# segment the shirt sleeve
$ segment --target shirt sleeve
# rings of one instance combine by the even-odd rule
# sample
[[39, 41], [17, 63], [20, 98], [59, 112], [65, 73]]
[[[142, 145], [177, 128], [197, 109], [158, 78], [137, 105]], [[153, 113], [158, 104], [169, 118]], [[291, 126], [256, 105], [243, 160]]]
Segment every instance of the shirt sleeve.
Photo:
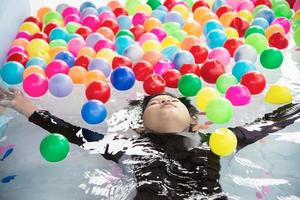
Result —
[[281, 130], [288, 126], [292, 124], [298, 119], [300, 118], [300, 103], [291, 103], [286, 105], [282, 106], [270, 113], [265, 114], [262, 118], [259, 118], [253, 122], [245, 125], [246, 126], [240, 126], [233, 128], [228, 128], [234, 132], [237, 138], [238, 142], [237, 151], [267, 136], [271, 133]]

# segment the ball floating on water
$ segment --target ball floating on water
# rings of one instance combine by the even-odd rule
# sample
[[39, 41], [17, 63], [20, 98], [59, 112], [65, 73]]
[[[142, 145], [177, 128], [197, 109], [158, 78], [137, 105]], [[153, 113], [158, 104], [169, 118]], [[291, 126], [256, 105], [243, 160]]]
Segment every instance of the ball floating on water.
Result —
[[159, 93], [163, 93], [165, 90], [165, 81], [160, 75], [156, 74], [151, 74], [146, 77], [143, 83], [143, 88], [145, 92], [149, 95], [157, 94]]
[[62, 73], [59, 73], [52, 76], [49, 81], [49, 90], [52, 95], [58, 97], [63, 97], [67, 96], [72, 92], [73, 88], [73, 83], [71, 78], [67, 75]]
[[27, 94], [32, 97], [38, 97], [42, 96], [47, 92], [48, 88], [48, 81], [46, 77], [39, 74], [31, 74], [24, 78], [23, 84], [23, 88], [26, 93]]
[[260, 57], [260, 62], [264, 68], [271, 69], [276, 69], [280, 67], [283, 61], [283, 55], [281, 51], [275, 48], [270, 48], [263, 51]]
[[216, 82], [216, 86], [217, 90], [223, 94], [226, 92], [229, 87], [238, 83], [238, 82], [236, 78], [236, 77], [231, 74], [230, 74], [225, 73], [218, 77], [218, 78]]
[[265, 96], [264, 100], [268, 103], [275, 104], [286, 104], [292, 102], [293, 98], [292, 94], [288, 87], [281, 85], [273, 84], [275, 85], [271, 85]]
[[237, 106], [241, 106], [249, 104], [251, 100], [251, 94], [248, 88], [243, 85], [241, 85], [237, 84], [239, 85], [234, 85], [229, 87], [226, 92], [225, 97], [233, 104], [231, 105]]
[[178, 88], [180, 92], [183, 96], [194, 96], [198, 93], [202, 86], [202, 84], [201, 80], [197, 75], [190, 73], [183, 75], [180, 79], [178, 84]]
[[102, 81], [95, 81], [91, 83], [87, 86], [87, 87], [85, 91], [86, 96], [88, 100], [93, 100], [93, 99], [101, 101], [102, 103], [106, 103], [109, 99], [111, 94], [111, 90], [109, 86], [106, 82]]
[[208, 103], [209, 103], [209, 101], [220, 96], [220, 93], [215, 89], [210, 87], [206, 87], [204, 88], [203, 88], [197, 93], [195, 101], [196, 102], [196, 106], [203, 111], [205, 111]]
[[19, 63], [14, 61], [10, 61], [10, 62], [5, 63], [2, 67], [0, 71], [1, 76], [2, 80], [8, 84], [18, 84], [22, 82], [23, 78], [24, 67], [23, 65]]
[[128, 67], [124, 66], [121, 66], [117, 68], [111, 73], [111, 77], [110, 77], [112, 85], [113, 85], [115, 89], [123, 91], [132, 88], [135, 82], [135, 76], [132, 70]]
[[107, 115], [107, 111], [104, 104], [101, 101], [97, 100], [90, 100], [85, 103], [84, 104], [81, 109], [81, 115], [85, 122], [86, 122], [89, 124], [98, 124], [104, 121]]
[[257, 71], [251, 71], [253, 72], [249, 72], [243, 75], [241, 80], [240, 83], [248, 88], [251, 94], [254, 95], [261, 93], [265, 88], [266, 84], [266, 80], [264, 75], [261, 73]]
[[237, 146], [237, 139], [235, 134], [230, 130], [226, 128], [222, 128], [215, 130], [211, 135], [209, 141], [209, 145], [213, 153], [220, 156], [227, 156], [233, 153]]
[[210, 121], [217, 124], [222, 124], [226, 123], [230, 121], [233, 115], [233, 107], [230, 101], [223, 97], [218, 97], [211, 99], [208, 103], [205, 110], [207, 116]]

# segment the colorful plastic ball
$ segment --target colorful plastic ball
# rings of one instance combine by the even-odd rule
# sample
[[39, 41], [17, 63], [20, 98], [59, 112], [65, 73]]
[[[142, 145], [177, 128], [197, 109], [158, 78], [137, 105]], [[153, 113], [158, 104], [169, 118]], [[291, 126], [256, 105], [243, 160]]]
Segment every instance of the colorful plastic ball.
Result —
[[164, 58], [172, 61], [173, 59], [174, 61], [175, 55], [179, 52], [179, 48], [176, 46], [169, 46], [167, 47], [162, 50], [162, 54]]
[[132, 18], [132, 23], [134, 26], [139, 25], [143, 25], [146, 19], [149, 17], [146, 13], [142, 12], [138, 12], [134, 14]]
[[122, 30], [121, 30], [117, 33], [116, 37], [118, 37], [124, 35], [131, 37], [133, 39], [135, 39], [133, 34], [130, 30], [124, 29]]
[[181, 74], [178, 70], [174, 69], [169, 69], [165, 71], [162, 75], [162, 77], [165, 81], [165, 85], [170, 88], [176, 88], [178, 87], [178, 83], [182, 75]]
[[300, 28], [297, 28], [294, 32], [294, 36], [293, 37], [295, 42], [297, 46], [300, 46]]
[[104, 38], [100, 33], [92, 33], [88, 36], [87, 37], [85, 41], [86, 42], [86, 46], [91, 47], [91, 48], [94, 47], [95, 44], [100, 40]]
[[257, 70], [255, 64], [250, 61], [246, 60], [241, 60], [237, 62], [236, 62], [233, 67], [232, 72], [232, 74], [236, 77], [238, 81], [240, 81], [243, 75], [250, 71], [255, 71]]
[[48, 88], [48, 82], [47, 78], [39, 74], [37, 74], [33, 73], [24, 78], [23, 83], [23, 88], [26, 94], [32, 97], [38, 97], [42, 96], [47, 92]]
[[39, 26], [39, 27], [42, 31], [43, 25], [38, 18], [37, 18], [33, 16], [28, 16], [30, 17], [25, 18], [24, 22], [32, 22]]
[[203, 16], [200, 20], [201, 21], [198, 21], [195, 19], [201, 26], [204, 26], [206, 22], [208, 22], [210, 20], [218, 20], [218, 16], [217, 18], [216, 14], [212, 13], [207, 13], [204, 15]]
[[134, 43], [133, 39], [131, 37], [125, 36], [121, 36], [117, 38], [115, 42], [116, 49], [118, 54], [123, 55], [125, 49], [130, 45]]
[[205, 47], [199, 44], [196, 44], [191, 47], [189, 51], [191, 52], [194, 57], [195, 61], [195, 63], [200, 64], [206, 61], [208, 57], [208, 49]]
[[144, 54], [143, 50], [140, 46], [136, 45], [129, 45], [128, 47], [124, 49], [123, 55], [131, 60], [132, 63], [138, 63], [136, 62], [140, 61]]
[[61, 3], [57, 5], [55, 10], [60, 13], [62, 13], [65, 8], [69, 7], [69, 5], [65, 3]]
[[49, 81], [49, 91], [53, 96], [58, 97], [65, 97], [69, 95], [72, 92], [73, 88], [73, 83], [71, 78], [67, 75], [62, 73], [59, 73], [52, 76]]
[[64, 136], [60, 134], [54, 133], [55, 134], [50, 134], [44, 138], [40, 144], [40, 152], [42, 156], [46, 161], [51, 162], [58, 162], [64, 160], [67, 156], [69, 152], [70, 148], [70, 146], [68, 140]]
[[292, 93], [287, 86], [275, 84], [273, 85], [271, 85], [266, 94], [264, 99], [267, 103], [276, 104], [287, 104], [292, 102], [293, 98]]
[[20, 52], [15, 52], [11, 54], [7, 57], [7, 59], [5, 60], [10, 61], [14, 61], [20, 63], [24, 66], [25, 66], [29, 59], [28, 55], [26, 53]]
[[130, 59], [124, 56], [117, 56], [119, 55], [115, 56], [112, 62], [112, 68], [115, 69], [120, 66], [125, 66], [131, 68], [132, 68], [132, 63]]
[[161, 51], [162, 47], [160, 43], [158, 41], [154, 40], [148, 40], [144, 42], [142, 46], [142, 47], [145, 53], [146, 52], [152, 50], [156, 50]]
[[207, 43], [209, 47], [210, 48], [212, 49], [218, 47], [223, 47], [224, 44], [227, 39], [225, 32], [221, 30], [216, 29], [211, 31], [210, 31], [208, 35], [207, 36]]
[[284, 4], [283, 4], [276, 6], [273, 8], [275, 15], [277, 18], [280, 17], [284, 17], [288, 19], [291, 19], [292, 15], [293, 17], [293, 13], [292, 9], [290, 9], [288, 5]]
[[208, 59], [215, 59], [222, 63], [223, 66], [227, 66], [229, 64], [230, 60], [230, 55], [228, 51], [223, 47], [218, 47], [213, 49], [209, 52]]
[[180, 24], [179, 24], [175, 22], [166, 22], [168, 23], [164, 23], [163, 26], [164, 29], [168, 35], [173, 35], [177, 30], [181, 29], [181, 28]]
[[27, 51], [30, 56], [32, 57], [32, 55], [33, 55], [40, 52], [41, 51], [48, 52], [50, 48], [48, 43], [45, 41], [41, 39], [33, 39], [35, 40], [31, 40], [28, 44], [26, 48]]
[[165, 81], [160, 75], [156, 74], [150, 74], [144, 79], [143, 86], [144, 91], [149, 95], [155, 95], [153, 94], [163, 93], [165, 90]]
[[12, 42], [11, 48], [18, 46], [23, 47], [25, 50], [27, 46], [28, 46], [29, 42], [28, 40], [21, 38], [19, 38], [17, 39]]
[[261, 54], [266, 48], [267, 50], [268, 45], [268, 41], [265, 37], [265, 36], [262, 35], [257, 33], [256, 33], [249, 35], [245, 40], [245, 44], [248, 44], [255, 48], [258, 54]]
[[225, 35], [226, 33], [227, 38], [239, 38], [239, 34], [236, 29], [235, 29], [231, 27], [228, 27], [224, 29]]
[[72, 39], [68, 42], [68, 43], [67, 47], [69, 51], [70, 52], [75, 56], [77, 56], [78, 53], [81, 48], [85, 47], [86, 43], [85, 45], [85, 41], [79, 38], [74, 38]]
[[84, 2], [80, 5], [80, 12], [83, 12], [84, 9], [91, 7], [96, 9], [95, 3], [94, 5], [92, 2], [86, 1]]
[[223, 97], [215, 97], [208, 101], [205, 111], [207, 116], [210, 121], [217, 124], [221, 124], [228, 123], [231, 119], [233, 115], [233, 107], [230, 101], [228, 100]]
[[46, 68], [46, 65], [45, 61], [40, 58], [33, 58], [29, 59], [30, 60], [26, 63], [26, 67], [28, 67], [32, 65], [39, 66], [44, 69]]
[[184, 51], [179, 51], [175, 56], [173, 62], [174, 64], [176, 69], [180, 69], [181, 65], [189, 63], [191, 64], [195, 63], [195, 60], [193, 55], [188, 51], [182, 50]]
[[274, 13], [273, 11], [269, 9], [264, 8], [260, 10], [257, 12], [257, 13], [255, 17], [258, 18], [256, 17], [261, 17], [265, 19], [270, 23], [268, 24], [271, 24], [275, 17]]
[[75, 62], [75, 57], [70, 53], [66, 51], [61, 51], [63, 52], [59, 52], [55, 57], [56, 60], [61, 60], [65, 62], [69, 67], [73, 67]]
[[249, 27], [250, 25], [247, 21], [240, 17], [236, 17], [231, 21], [230, 26], [231, 27], [237, 30], [239, 34], [240, 37], [243, 37], [246, 31]]
[[180, 24], [181, 27], [183, 25], [185, 21], [184, 19], [180, 14], [180, 13], [172, 11], [168, 13], [167, 13], [164, 19], [164, 23], [172, 22], [176, 22], [176, 23]]
[[217, 12], [215, 12], [218, 17], [220, 18], [224, 13], [231, 12], [233, 11], [232, 7], [230, 5], [226, 5], [226, 4], [221, 6], [215, 11]]
[[216, 87], [219, 92], [223, 94], [226, 92], [229, 87], [238, 83], [238, 81], [235, 76], [231, 75], [233, 74], [223, 73], [225, 74], [220, 75], [217, 80], [216, 83]]
[[159, 41], [162, 41], [166, 36], [167, 38], [167, 33], [165, 32], [163, 28], [157, 27], [158, 28], [154, 28], [151, 30], [151, 34], [152, 32], [157, 37]]
[[16, 36], [16, 39], [21, 38], [25, 39], [29, 41], [31, 40], [32, 36], [32, 34], [28, 32], [24, 31], [20, 31], [22, 32], [18, 32]]
[[201, 75], [200, 68], [198, 64], [183, 64], [180, 68], [179, 70], [182, 75], [189, 73], [191, 73], [195, 74], [200, 77]]
[[104, 121], [107, 115], [107, 111], [104, 104], [101, 101], [97, 100], [90, 100], [85, 103], [84, 104], [81, 109], [81, 115], [85, 122], [86, 122], [89, 124], [98, 124]]
[[237, 84], [239, 85], [234, 85], [229, 87], [226, 92], [225, 97], [231, 102], [233, 106], [243, 106], [249, 104], [251, 100], [251, 94], [248, 88], [243, 85]]
[[243, 85], [247, 87], [252, 95], [260, 94], [265, 89], [266, 85], [266, 80], [263, 74], [259, 72], [255, 71], [251, 71], [253, 72], [249, 72], [245, 74], [244, 74], [240, 82]]
[[262, 29], [266, 29], [269, 25], [269, 23], [266, 19], [261, 17], [258, 17], [253, 20], [251, 25], [254, 26], [258, 26], [262, 28]]
[[284, 29], [286, 34], [290, 31], [291, 26], [290, 22], [287, 18], [283, 17], [279, 17], [279, 18], [274, 19], [271, 24], [271, 25], [276, 24], [277, 24], [281, 25]]
[[154, 66], [155, 66], [157, 62], [163, 58], [162, 54], [159, 51], [155, 50], [151, 50], [149, 51], [148, 51], [143, 55], [142, 60], [145, 60], [149, 62]]
[[68, 75], [72, 80], [74, 84], [82, 84], [84, 81], [84, 77], [86, 76], [87, 70], [83, 67], [79, 66], [75, 66], [73, 67], [69, 70]]
[[87, 69], [89, 64], [91, 60], [91, 57], [82, 55], [82, 56], [77, 57], [75, 61], [74, 66], [80, 66], [85, 68], [86, 69]]
[[209, 87], [203, 87], [197, 94], [195, 100], [196, 105], [200, 110], [205, 111], [208, 104], [211, 100], [220, 96], [220, 94], [216, 89]]
[[276, 32], [272, 34], [269, 39], [269, 45], [270, 47], [274, 47], [278, 49], [284, 49], [288, 47], [289, 43], [289, 41], [286, 36], [282, 35], [280, 32]]
[[98, 70], [104, 73], [104, 74], [107, 78], [109, 76], [111, 72], [111, 68], [109, 63], [104, 59], [100, 58], [95, 58], [91, 60], [88, 66], [88, 69], [89, 71], [94, 70]]
[[156, 63], [156, 64], [154, 68], [155, 73], [159, 75], [161, 75], [166, 71], [169, 69], [175, 68], [174, 67], [174, 65], [170, 60], [164, 59], [160, 60]]
[[26, 68], [25, 69], [23, 73], [23, 79], [24, 79], [31, 74], [39, 74], [43, 76], [45, 76], [45, 73], [42, 67], [38, 66], [30, 65], [32, 66], [30, 66]]
[[254, 7], [254, 5], [252, 1], [248, 0], [244, 0], [240, 1], [237, 7], [237, 11], [246, 10], [250, 11], [251, 12], [253, 11]]
[[213, 60], [208, 60], [204, 62], [200, 70], [201, 76], [204, 81], [208, 83], [214, 84], [218, 78], [218, 77], [224, 73], [225, 73], [225, 68], [222, 63], [215, 59], [211, 59]]
[[144, 81], [147, 76], [152, 74], [154, 73], [154, 69], [152, 65], [150, 65], [152, 64], [146, 61], [142, 60], [138, 62], [134, 65], [133, 69], [134, 75], [135, 73], [136, 80], [140, 81]]
[[[72, 15], [68, 15], [68, 16], [64, 18], [64, 25], [69, 25], [67, 24], [74, 23], [81, 24], [81, 21], [80, 16], [73, 14]], [[72, 32], [73, 33], [77, 32], [75, 31], [74, 31], [74, 26], [73, 28], [69, 27], [67, 28], [66, 28], [68, 33]], [[76, 26], [76, 30], [80, 27], [81, 26]], [[70, 28], [73, 29], [71, 32], [70, 29]]]
[[110, 39], [108, 40], [113, 41], [115, 37], [114, 32], [110, 29], [106, 27], [102, 27], [100, 28], [96, 31], [105, 37], [103, 38]]
[[11, 61], [6, 63], [1, 67], [0, 72], [2, 80], [8, 84], [14, 85], [12, 84], [18, 84], [22, 82], [23, 78], [24, 67], [23, 65], [19, 63], [14, 61]]
[[48, 35], [42, 32], [38, 32], [40, 33], [36, 33], [32, 35], [31, 39], [41, 39], [47, 42], [49, 42], [49, 40]]
[[259, 33], [257, 34], [265, 35], [265, 33], [264, 29], [258, 26], [251, 26], [246, 30], [245, 34], [245, 38], [246, 38], [250, 35], [254, 33]]
[[38, 25], [32, 22], [25, 22], [20, 26], [19, 31], [20, 32], [27, 32], [31, 34], [32, 35], [41, 31]]
[[21, 46], [15, 46], [11, 48], [10, 49], [7, 53], [6, 55], [8, 56], [12, 54], [17, 52], [21, 52], [27, 54], [26, 50], [24, 50], [26, 49]]
[[[233, 12], [227, 12], [225, 13], [221, 16], [219, 20], [220, 20], [221, 24], [225, 27], [230, 27], [230, 25], [234, 18], [237, 17], [237, 13]], [[232, 28], [234, 28], [233, 26]]]
[[144, 43], [145, 42], [149, 40], [154, 40], [159, 41], [156, 35], [155, 34], [150, 32], [151, 33], [146, 33], [142, 34], [139, 38], [139, 41], [138, 41], [141, 47]]
[[237, 140], [236, 136], [233, 132], [226, 128], [221, 128], [216, 130], [215, 130], [210, 137], [209, 141], [209, 145], [213, 153], [214, 153], [219, 156], [228, 156], [234, 152], [237, 146]]
[[52, 11], [52, 9], [48, 7], [42, 7], [40, 8], [39, 8], [37, 12], [37, 16], [40, 21], [43, 21], [44, 16], [47, 12]]
[[195, 1], [192, 7], [192, 12], [196, 12], [194, 11], [198, 8], [207, 7], [205, 8], [210, 8], [209, 4], [205, 1], [203, 0], [197, 0], [199, 1]]
[[180, 43], [175, 37], [171, 36], [168, 36], [164, 38], [161, 42], [161, 46], [163, 49], [169, 46], [178, 46], [179, 48], [180, 44]]
[[236, 50], [233, 57], [234, 57], [235, 62], [242, 60], [247, 60], [253, 62], [251, 63], [256, 63], [257, 59], [258, 56], [255, 48], [249, 45], [245, 44], [240, 46], [236, 49]]
[[110, 49], [115, 50], [115, 48], [116, 48], [114, 43], [109, 40], [105, 39], [101, 39], [99, 40], [95, 43], [94, 47], [93, 47], [96, 52], [101, 51], [99, 50], [107, 48]]
[[280, 67], [283, 61], [283, 55], [281, 51], [275, 48], [270, 48], [263, 51], [260, 57], [260, 62], [264, 68], [271, 69], [276, 69]]
[[69, 35], [65, 29], [61, 28], [57, 27], [59, 28], [55, 28], [50, 32], [49, 37], [50, 41], [55, 40], [61, 39], [67, 42], [69, 39]]
[[198, 93], [202, 86], [202, 84], [201, 80], [197, 75], [190, 73], [191, 74], [186, 74], [181, 77], [178, 84], [178, 89], [183, 96], [196, 96], [197, 92]]
[[75, 7], [71, 6], [67, 6], [69, 7], [64, 8], [61, 14], [63, 17], [64, 18], [65, 18], [69, 15], [78, 15], [78, 16], [80, 15], [80, 11]]
[[106, 27], [112, 30], [114, 34], [118, 34], [116, 33], [118, 32], [120, 28], [117, 21], [113, 19], [106, 19], [102, 24], [101, 26], [104, 27]]
[[224, 29], [222, 25], [219, 21], [215, 20], [210, 20], [206, 22], [203, 28], [203, 34], [207, 37], [209, 33], [213, 30], [224, 30]]
[[117, 21], [119, 25], [120, 29], [130, 29], [132, 25], [131, 20], [128, 16], [122, 15], [118, 17], [117, 20]]
[[98, 100], [102, 102], [102, 103], [106, 103], [109, 99], [111, 94], [111, 90], [109, 86], [106, 82], [102, 81], [95, 81], [91, 83], [90, 83], [87, 87], [85, 91], [86, 98], [89, 100]]
[[132, 88], [135, 82], [135, 76], [132, 70], [129, 68], [125, 66], [120, 66], [114, 70], [111, 74], [110, 80], [115, 89], [122, 91]]
[[98, 17], [94, 15], [89, 15], [85, 17], [84, 17], [82, 21], [82, 25], [88, 27], [94, 32], [101, 26], [101, 23]]
[[88, 86], [91, 82], [96, 81], [100, 81], [98, 80], [105, 81], [106, 81], [106, 78], [103, 72], [98, 70], [90, 70], [92, 71], [88, 71], [85, 76], [83, 81], [86, 86]]
[[63, 19], [60, 13], [59, 13], [55, 11], [51, 11], [47, 12], [44, 16], [44, 19], [43, 20], [44, 24], [47, 24], [51, 22], [61, 22]]
[[277, 32], [282, 33], [280, 34], [285, 35], [285, 31], [283, 27], [281, 25], [277, 24], [273, 24], [271, 25], [267, 28], [265, 30], [265, 34], [267, 39], [269, 39], [271, 35]]
[[151, 13], [151, 17], [158, 19], [160, 22], [164, 22], [164, 19], [167, 13], [166, 11], [159, 10], [155, 10]]
[[85, 39], [92, 33], [92, 31], [89, 27], [85, 26], [81, 26], [81, 27], [77, 29], [75, 33], [80, 35], [81, 36]]
[[45, 72], [47, 77], [50, 78], [54, 75], [60, 73], [68, 74], [70, 68], [69, 67], [64, 61], [60, 60], [54, 60], [49, 63], [48, 64], [46, 67]]
[[146, 19], [143, 25], [145, 30], [145, 31], [150, 32], [153, 28], [160, 27], [161, 27], [161, 22], [157, 19], [153, 17], [150, 17]]
[[212, 5], [212, 11], [215, 13], [217, 9], [223, 5], [227, 4], [226, 3], [226, 1], [224, 0], [215, 0]]

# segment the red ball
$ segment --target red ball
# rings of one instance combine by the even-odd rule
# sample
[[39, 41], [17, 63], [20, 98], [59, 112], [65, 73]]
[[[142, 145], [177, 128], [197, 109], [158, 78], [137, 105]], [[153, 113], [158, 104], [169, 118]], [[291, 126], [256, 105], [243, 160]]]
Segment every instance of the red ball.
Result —
[[291, 9], [293, 8], [296, 1], [297, 0], [286, 0], [288, 3]]
[[81, 27], [77, 29], [76, 33], [80, 35], [85, 39], [88, 38], [86, 37], [92, 33], [92, 31], [89, 27], [85, 26], [81, 26]]
[[24, 21], [25, 22], [32, 22], [39, 26], [40, 30], [42, 30], [43, 26], [43, 25], [39, 20], [39, 19], [33, 16], [31, 16], [27, 17]]
[[123, 15], [129, 16], [128, 15], [128, 11], [122, 7], [118, 7], [114, 9], [113, 12], [116, 16], [117, 17]]
[[20, 63], [24, 66], [26, 66], [26, 62], [27, 63], [29, 59], [28, 55], [22, 52], [15, 52], [11, 54], [7, 57], [7, 61], [15, 61]]
[[38, 32], [40, 33], [35, 33], [34, 36], [33, 34], [31, 39], [33, 40], [34, 39], [41, 39], [47, 42], [48, 44], [49, 42], [49, 38], [47, 34], [43, 32]]
[[202, 63], [206, 61], [208, 57], [208, 49], [205, 47], [201, 45], [197, 44], [191, 47], [189, 51], [191, 52], [194, 57], [196, 63], [198, 64]]
[[262, 93], [265, 88], [266, 84], [266, 80], [263, 74], [259, 72], [255, 71], [251, 71], [243, 75], [241, 79], [240, 83], [249, 89], [250, 93], [254, 95], [257, 94]]
[[154, 68], [151, 64], [150, 62], [142, 60], [142, 61], [137, 62], [134, 66], [133, 69], [134, 75], [135, 73], [136, 80], [140, 81], [144, 81], [145, 78], [149, 75], [153, 74], [154, 72]]
[[273, 33], [269, 39], [269, 45], [270, 47], [274, 47], [280, 49], [284, 49], [288, 47], [289, 43], [288, 39], [283, 35], [279, 32], [274, 32], [276, 33]]
[[109, 86], [106, 82], [102, 81], [95, 81], [91, 83], [87, 86], [85, 93], [88, 100], [98, 100], [102, 102], [102, 103], [106, 103], [109, 99], [111, 94], [111, 90]]
[[169, 69], [163, 73], [162, 76], [165, 81], [166, 86], [170, 88], [178, 88], [178, 83], [182, 75], [178, 70], [174, 69]]
[[240, 40], [235, 38], [231, 38], [227, 40], [226, 41], [224, 44], [224, 48], [226, 48], [230, 54], [230, 55], [232, 58], [237, 48], [243, 44], [244, 43]]
[[201, 70], [201, 75], [202, 79], [208, 83], [215, 84], [219, 76], [226, 72], [225, 69], [225, 68], [222, 64], [222, 63], [215, 59], [210, 59], [212, 60], [207, 60], [202, 66], [200, 70]]
[[240, 37], [243, 37], [245, 33], [245, 31], [249, 28], [250, 24], [247, 21], [240, 17], [236, 17], [231, 21], [230, 26], [231, 27], [237, 30], [239, 34]]
[[126, 66], [130, 68], [132, 68], [132, 63], [130, 59], [124, 56], [115, 56], [112, 62], [112, 68], [114, 69], [120, 66]]
[[47, 34], [49, 37], [50, 32], [54, 29], [58, 27], [59, 27], [59, 25], [55, 23], [51, 22], [49, 23], [44, 27], [43, 32]]
[[145, 32], [144, 26], [140, 25], [136, 25], [138, 26], [135, 26], [131, 28], [130, 29], [130, 30], [134, 36], [136, 41], [139, 40], [140, 36], [144, 34]]
[[88, 66], [91, 60], [92, 59], [88, 56], [83, 55], [77, 58], [76, 59], [74, 65], [75, 66], [80, 66], [86, 68], [84, 69], [88, 69]]
[[163, 93], [165, 90], [165, 81], [160, 75], [156, 74], [151, 74], [146, 77], [143, 83], [143, 87], [145, 92], [150, 95], [158, 94], [159, 93]]
[[256, 0], [254, 3], [255, 7], [257, 7], [259, 5], [265, 5], [269, 7], [270, 8], [272, 8], [272, 4], [270, 0]]
[[119, 30], [119, 26], [116, 20], [112, 19], [108, 18], [110, 19], [107, 19], [103, 22], [101, 26], [104, 27], [106, 27], [110, 29], [115, 33], [113, 34], [117, 34], [117, 33]]
[[230, 5], [222, 5], [224, 6], [220, 6], [216, 11], [216, 15], [220, 18], [223, 14], [234, 10], [232, 8]]
[[180, 70], [179, 70], [182, 75], [189, 73], [192, 73], [197, 75], [199, 74], [196, 74], [198, 70], [199, 66], [198, 64], [183, 64], [180, 68]]
[[169, 10], [171, 10], [173, 6], [177, 3], [177, 0], [166, 0], [163, 5]]
[[192, 12], [194, 12], [197, 8], [201, 7], [205, 7], [210, 8], [210, 6], [206, 3], [207, 2], [203, 0], [199, 0], [195, 2], [192, 7]]

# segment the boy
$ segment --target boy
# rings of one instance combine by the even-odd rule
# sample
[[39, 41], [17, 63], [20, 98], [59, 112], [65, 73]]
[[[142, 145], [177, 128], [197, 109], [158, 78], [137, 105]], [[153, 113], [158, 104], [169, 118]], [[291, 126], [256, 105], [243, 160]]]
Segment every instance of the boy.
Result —
[[[30, 122], [34, 123], [52, 133], [59, 133], [65, 136], [70, 142], [78, 145], [85, 149], [96, 151], [105, 158], [113, 161], [119, 164], [124, 174], [130, 174], [135, 177], [136, 185], [136, 191], [128, 195], [127, 199], [191, 199], [227, 199], [219, 183], [220, 173], [220, 157], [211, 152], [209, 147], [204, 143], [208, 141], [208, 137], [203, 134], [197, 134], [198, 130], [204, 128], [197, 123], [198, 110], [185, 98], [178, 98], [168, 93], [158, 94], [151, 96], [146, 96], [141, 103], [142, 113], [143, 128], [136, 130], [141, 136], [136, 139], [131, 139], [115, 135], [113, 136], [100, 134], [68, 123], [52, 115], [47, 111], [39, 109], [24, 97], [20, 90], [12, 88], [9, 92], [0, 87], [0, 105], [6, 107], [11, 107], [28, 118]], [[231, 128], [237, 137], [238, 143], [237, 150], [239, 150], [247, 145], [255, 142], [271, 133], [284, 128], [300, 118], [300, 105], [291, 103], [283, 106], [257, 120], [252, 123], [242, 127]], [[115, 141], [119, 145], [113, 145]], [[252, 129], [254, 125], [257, 129]]]

